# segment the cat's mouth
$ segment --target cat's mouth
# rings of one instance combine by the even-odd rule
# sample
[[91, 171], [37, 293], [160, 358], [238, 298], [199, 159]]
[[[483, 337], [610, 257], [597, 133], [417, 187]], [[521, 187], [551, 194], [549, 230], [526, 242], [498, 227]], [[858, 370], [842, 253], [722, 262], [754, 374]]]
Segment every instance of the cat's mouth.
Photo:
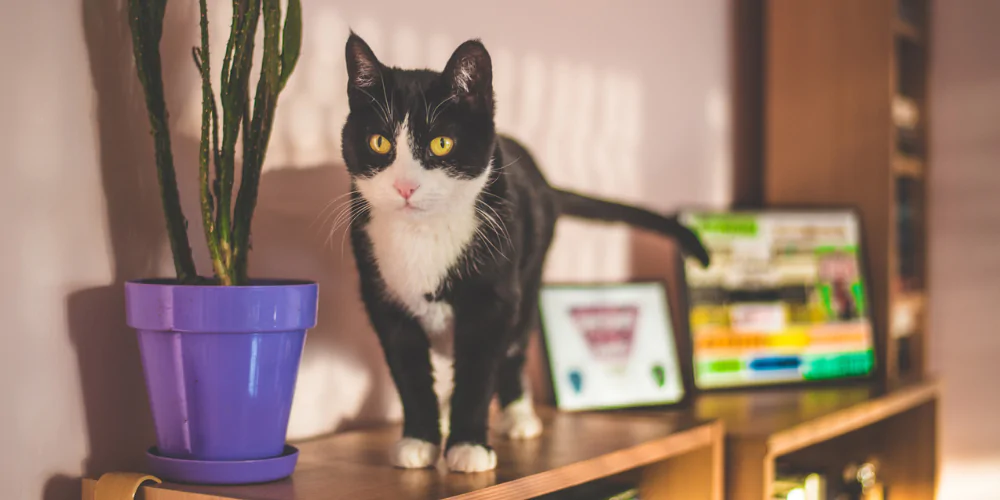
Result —
[[419, 213], [427, 211], [425, 209], [412, 204], [408, 201], [401, 206], [399, 210], [405, 213]]

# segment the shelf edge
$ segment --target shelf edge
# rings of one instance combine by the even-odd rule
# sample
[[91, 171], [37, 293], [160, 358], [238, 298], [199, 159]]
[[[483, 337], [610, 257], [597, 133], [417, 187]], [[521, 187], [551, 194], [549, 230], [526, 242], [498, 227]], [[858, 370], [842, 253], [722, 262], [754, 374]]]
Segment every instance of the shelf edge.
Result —
[[713, 446], [715, 442], [721, 443], [725, 435], [722, 420], [715, 420], [677, 434], [668, 436], [628, 448], [540, 473], [448, 498], [452, 500], [490, 500], [530, 498], [558, 491], [685, 454], [700, 448]]
[[783, 455], [852, 431], [890, 417], [935, 399], [939, 392], [938, 384], [933, 381], [925, 381], [893, 391], [874, 400], [815, 419], [811, 421], [771, 435], [767, 440], [768, 455], [774, 456]]

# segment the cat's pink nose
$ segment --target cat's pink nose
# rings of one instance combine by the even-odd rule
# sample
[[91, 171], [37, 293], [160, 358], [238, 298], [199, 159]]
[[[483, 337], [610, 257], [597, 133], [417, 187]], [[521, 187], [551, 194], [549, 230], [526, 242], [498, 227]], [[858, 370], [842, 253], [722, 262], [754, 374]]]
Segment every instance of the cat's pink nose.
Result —
[[419, 186], [414, 182], [402, 179], [397, 179], [394, 183], [394, 187], [400, 195], [404, 200], [409, 200], [413, 194]]

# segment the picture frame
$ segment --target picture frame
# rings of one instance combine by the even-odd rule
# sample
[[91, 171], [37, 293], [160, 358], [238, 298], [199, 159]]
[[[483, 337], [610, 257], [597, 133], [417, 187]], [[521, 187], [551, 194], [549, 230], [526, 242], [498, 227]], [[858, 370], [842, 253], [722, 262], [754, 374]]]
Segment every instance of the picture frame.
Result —
[[575, 283], [543, 284], [539, 299], [540, 325], [544, 356], [550, 377], [554, 405], [561, 411], [624, 410], [634, 408], [673, 407], [687, 405], [691, 393], [689, 378], [683, 365], [685, 354], [678, 342], [676, 324], [671, 317], [669, 289], [665, 283], [657, 281], [631, 281], [610, 283]]
[[[820, 216], [834, 214], [845, 215], [853, 220], [856, 230], [856, 243], [855, 258], [857, 278], [864, 291], [855, 304], [865, 311], [868, 329], [867, 340], [870, 350], [870, 366], [861, 372], [841, 376], [806, 379], [781, 378], [734, 384], [705, 384], [703, 380], [699, 380], [699, 360], [703, 360], [699, 352], [698, 331], [695, 311], [698, 292], [693, 292], [688, 275], [692, 267], [699, 265], [687, 258], [682, 258], [683, 264], [678, 267], [683, 290], [682, 297], [688, 323], [688, 338], [692, 384], [693, 391], [697, 393], [734, 391], [760, 389], [786, 389], [800, 387], [826, 387], [852, 385], [865, 385], [878, 381], [884, 354], [883, 336], [880, 331], [880, 313], [873, 306], [868, 255], [865, 243], [865, 226], [861, 214], [856, 208], [848, 206], [814, 206], [780, 205], [760, 208], [743, 207], [726, 210], [693, 208], [689, 207], [680, 211], [679, 220], [683, 222], [686, 216], [693, 213], [708, 214], [776, 216], [798, 215], [807, 217], [816, 215]], [[709, 248], [710, 256], [713, 249]]]

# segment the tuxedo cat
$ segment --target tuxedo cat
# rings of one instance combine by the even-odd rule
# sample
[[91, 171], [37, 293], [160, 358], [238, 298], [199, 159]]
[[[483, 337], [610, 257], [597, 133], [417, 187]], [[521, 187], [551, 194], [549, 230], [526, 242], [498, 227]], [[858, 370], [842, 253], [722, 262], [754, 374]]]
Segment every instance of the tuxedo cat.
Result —
[[707, 263], [709, 257], [696, 236], [675, 220], [638, 208], [560, 190], [549, 185], [525, 147], [495, 131], [491, 59], [485, 47], [475, 39], [459, 45], [441, 72], [385, 67], [361, 38], [352, 33], [346, 44], [350, 112], [342, 132], [343, 156], [352, 179], [351, 241], [361, 280], [361, 295], [401, 398], [404, 415], [403, 436], [391, 452], [394, 465], [406, 468], [432, 467], [438, 460], [443, 432], [447, 434], [445, 460], [450, 470], [465, 472], [489, 470], [496, 467], [496, 455], [488, 443], [488, 413], [495, 393], [504, 412], [499, 427], [509, 438], [532, 438], [542, 431], [521, 375], [528, 336], [535, 326], [544, 262], [559, 215], [611, 222], [622, 222], [678, 239], [684, 251]]

